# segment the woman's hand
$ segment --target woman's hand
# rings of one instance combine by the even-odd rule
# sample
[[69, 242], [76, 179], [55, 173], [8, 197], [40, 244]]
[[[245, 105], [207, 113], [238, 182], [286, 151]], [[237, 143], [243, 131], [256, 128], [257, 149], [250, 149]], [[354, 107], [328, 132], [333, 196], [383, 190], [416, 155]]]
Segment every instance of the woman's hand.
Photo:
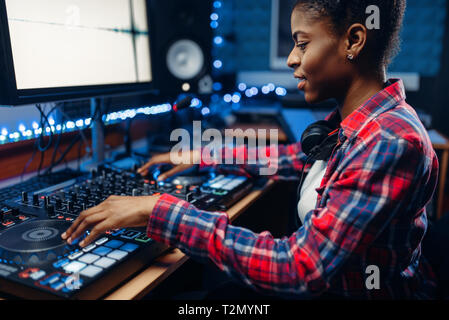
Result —
[[146, 226], [150, 216], [160, 196], [127, 197], [125, 196], [111, 196], [99, 205], [82, 212], [79, 216], [61, 237], [70, 244], [76, 239], [83, 235], [87, 229], [91, 229], [90, 233], [79, 245], [84, 247], [96, 239], [100, 235], [109, 230], [113, 230], [118, 228], [131, 227], [139, 227]]
[[174, 166], [171, 170], [161, 174], [158, 178], [159, 182], [160, 181], [164, 180], [174, 175], [187, 170], [193, 167], [197, 163], [199, 163], [200, 155], [201, 151], [191, 151], [185, 154], [179, 153], [177, 159], [182, 159], [181, 164], [177, 164], [173, 163], [172, 158], [173, 154], [169, 153], [161, 154], [153, 156], [147, 163], [140, 168], [137, 172], [143, 176], [148, 175], [148, 170], [151, 166], [159, 164], [170, 164]]

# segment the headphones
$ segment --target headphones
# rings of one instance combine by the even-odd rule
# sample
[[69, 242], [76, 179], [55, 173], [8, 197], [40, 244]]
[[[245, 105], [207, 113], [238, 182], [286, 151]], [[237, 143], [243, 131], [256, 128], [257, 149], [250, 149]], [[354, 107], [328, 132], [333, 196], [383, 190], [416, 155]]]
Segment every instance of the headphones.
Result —
[[333, 127], [329, 121], [322, 120], [312, 124], [306, 129], [302, 135], [301, 140], [301, 144], [303, 152], [312, 160], [328, 160], [338, 142], [338, 128]]
[[[296, 204], [300, 199], [300, 194], [304, 177], [305, 167], [310, 160], [321, 160], [328, 161], [338, 142], [338, 129], [328, 121], [322, 120], [309, 125], [302, 135], [301, 140], [302, 151], [307, 155], [307, 159], [301, 171], [301, 175], [297, 191]], [[301, 224], [298, 215], [297, 210], [295, 210], [294, 222], [296, 230]]]

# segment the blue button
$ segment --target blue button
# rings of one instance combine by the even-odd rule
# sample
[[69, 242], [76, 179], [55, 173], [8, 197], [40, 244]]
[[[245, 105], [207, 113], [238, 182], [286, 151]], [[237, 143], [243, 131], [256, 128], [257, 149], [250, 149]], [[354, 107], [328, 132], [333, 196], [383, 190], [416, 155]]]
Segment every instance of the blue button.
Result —
[[63, 259], [58, 261], [54, 263], [53, 262], [53, 267], [55, 268], [59, 268], [64, 266], [70, 262], [70, 260], [68, 259]]
[[50, 286], [53, 290], [58, 291], [62, 289], [65, 285], [63, 282], [57, 282], [52, 284], [50, 285], [52, 286]]
[[117, 240], [112, 240], [108, 242], [104, 245], [111, 248], [115, 248], [114, 249], [119, 247], [123, 245], [124, 243], [124, 242]]
[[126, 229], [121, 229], [112, 233], [113, 236], [117, 236], [124, 232], [125, 230]]
[[60, 279], [60, 278], [59, 274], [55, 274], [51, 276], [50, 276], [47, 278], [41, 281], [40, 282], [41, 285], [45, 286], [49, 284], [54, 283]]
[[107, 254], [113, 250], [111, 248], [107, 248], [107, 247], [102, 246], [97, 248], [91, 253], [98, 255], [103, 256]]
[[128, 252], [132, 252], [136, 250], [139, 246], [135, 244], [131, 243], [127, 243], [121, 247], [120, 246], [120, 250], [126, 251]]

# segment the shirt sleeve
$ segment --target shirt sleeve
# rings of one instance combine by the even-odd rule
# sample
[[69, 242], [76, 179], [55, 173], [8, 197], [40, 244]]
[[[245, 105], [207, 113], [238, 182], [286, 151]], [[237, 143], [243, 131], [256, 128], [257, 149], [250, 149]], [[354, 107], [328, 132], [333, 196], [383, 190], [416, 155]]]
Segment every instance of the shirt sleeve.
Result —
[[212, 149], [203, 148], [201, 151], [202, 154], [200, 167], [215, 167], [235, 169], [238, 171], [254, 176], [267, 176], [271, 179], [276, 180], [298, 180], [299, 175], [303, 169], [307, 172], [312, 165], [312, 161], [307, 161], [307, 157], [302, 150], [300, 142], [295, 144], [270, 146], [266, 147], [249, 147], [245, 145], [233, 148], [224, 147], [214, 153]]
[[242, 227], [232, 226], [226, 213], [200, 211], [189, 203], [168, 195], [163, 195], [157, 203], [149, 220], [147, 231], [149, 237], [180, 249], [191, 257], [213, 262], [222, 270], [256, 289], [281, 294], [297, 295], [304, 297], [319, 295], [327, 290], [333, 277], [339, 273], [351, 254], [359, 254], [366, 249], [395, 217], [406, 209], [417, 189], [422, 186], [425, 174], [423, 169], [428, 162], [414, 145], [402, 139], [381, 141], [362, 147], [341, 173], [338, 181], [327, 189], [327, 203], [323, 208], [311, 211], [307, 214], [304, 225], [289, 237], [275, 239], [269, 232], [255, 233]]

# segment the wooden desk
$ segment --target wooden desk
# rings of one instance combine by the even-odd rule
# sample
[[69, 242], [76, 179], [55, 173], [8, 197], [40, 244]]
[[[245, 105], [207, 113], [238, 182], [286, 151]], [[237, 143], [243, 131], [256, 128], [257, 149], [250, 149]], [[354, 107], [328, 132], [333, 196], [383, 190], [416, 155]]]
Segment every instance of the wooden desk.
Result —
[[[168, 277], [186, 262], [190, 258], [177, 249], [164, 255], [155, 260], [153, 264], [138, 274], [126, 283], [105, 297], [105, 300], [133, 300], [142, 298]], [[251, 192], [227, 211], [227, 213], [231, 221], [233, 221], [252, 205], [252, 204], [264, 194], [271, 190], [275, 183], [274, 181], [269, 180], [264, 187]]]
[[436, 218], [439, 219], [443, 216], [443, 212], [444, 196], [448, 162], [449, 160], [449, 139], [447, 138], [436, 130], [429, 130], [429, 136], [431, 140], [433, 146], [435, 150], [439, 150], [442, 151], [440, 162], [439, 175], [439, 179], [437, 191], [437, 214]]

